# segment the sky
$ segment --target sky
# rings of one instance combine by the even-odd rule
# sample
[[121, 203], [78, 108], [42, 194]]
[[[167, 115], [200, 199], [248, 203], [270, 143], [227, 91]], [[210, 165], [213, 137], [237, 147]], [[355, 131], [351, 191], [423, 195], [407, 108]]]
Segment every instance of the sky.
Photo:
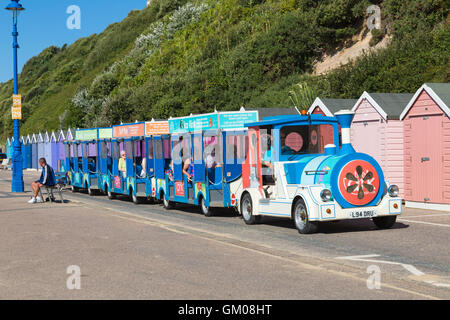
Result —
[[[18, 24], [19, 36], [18, 40], [20, 47], [18, 54], [19, 74], [24, 64], [32, 57], [37, 55], [44, 49], [52, 45], [60, 47], [66, 44], [70, 45], [80, 38], [89, 36], [95, 33], [101, 33], [109, 24], [123, 20], [131, 10], [145, 8], [147, 0], [19, 0], [26, 10], [20, 13]], [[0, 83], [7, 81], [13, 77], [12, 28], [12, 16], [10, 12], [3, 9], [12, 1], [8, 0], [0, 0]], [[69, 29], [67, 25], [68, 19], [72, 27], [77, 22], [73, 17], [74, 11], [67, 13], [69, 6], [78, 6], [80, 10], [80, 29]]]

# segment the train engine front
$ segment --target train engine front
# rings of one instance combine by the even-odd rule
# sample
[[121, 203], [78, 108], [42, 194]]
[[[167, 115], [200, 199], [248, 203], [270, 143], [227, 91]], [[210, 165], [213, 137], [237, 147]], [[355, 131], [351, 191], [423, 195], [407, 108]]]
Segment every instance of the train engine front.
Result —
[[[255, 170], [261, 161], [261, 179], [257, 180], [258, 170], [252, 172], [251, 157], [247, 162], [248, 178], [244, 179], [244, 191], [241, 197], [251, 198], [253, 221], [262, 215], [291, 217], [297, 228], [300, 233], [312, 233], [316, 231], [320, 222], [325, 221], [366, 218], [371, 218], [378, 228], [391, 228], [402, 209], [402, 200], [398, 196], [398, 187], [386, 181], [382, 169], [376, 160], [368, 154], [355, 152], [350, 142], [350, 126], [354, 113], [348, 110], [343, 110], [330, 117], [318, 115], [279, 117], [260, 122], [249, 128], [250, 154], [260, 155], [260, 161], [255, 158]], [[257, 133], [256, 137], [260, 144], [259, 151], [252, 152], [252, 132]], [[241, 206], [240, 210], [247, 223], [249, 222], [249, 205]], [[265, 142], [263, 136], [267, 130], [272, 141], [268, 146], [269, 152], [263, 150]], [[341, 148], [336, 148], [341, 142]]]

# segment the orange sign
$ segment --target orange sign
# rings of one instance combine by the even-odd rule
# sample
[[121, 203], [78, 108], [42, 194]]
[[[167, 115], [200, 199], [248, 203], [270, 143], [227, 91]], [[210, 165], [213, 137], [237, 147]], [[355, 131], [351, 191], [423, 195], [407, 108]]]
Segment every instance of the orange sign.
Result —
[[138, 123], [140, 124], [125, 125], [117, 126], [113, 127], [113, 136], [114, 138], [121, 137], [123, 137], [144, 136], [145, 130], [145, 124], [143, 123]]
[[20, 120], [22, 119], [21, 108], [21, 95], [13, 95], [13, 106], [11, 110], [12, 118], [14, 120]]
[[145, 134], [146, 136], [157, 135], [169, 134], [169, 126], [168, 121], [159, 121], [157, 122], [146, 122], [145, 125]]

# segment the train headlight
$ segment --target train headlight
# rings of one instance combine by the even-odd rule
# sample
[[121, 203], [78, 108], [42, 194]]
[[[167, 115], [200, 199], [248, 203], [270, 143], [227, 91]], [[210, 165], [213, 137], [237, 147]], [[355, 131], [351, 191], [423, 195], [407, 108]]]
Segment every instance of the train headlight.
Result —
[[322, 200], [322, 201], [326, 202], [331, 200], [331, 191], [328, 189], [323, 189], [320, 194], [320, 196]]
[[388, 192], [391, 197], [397, 197], [399, 193], [399, 187], [396, 185], [392, 185], [388, 188]]

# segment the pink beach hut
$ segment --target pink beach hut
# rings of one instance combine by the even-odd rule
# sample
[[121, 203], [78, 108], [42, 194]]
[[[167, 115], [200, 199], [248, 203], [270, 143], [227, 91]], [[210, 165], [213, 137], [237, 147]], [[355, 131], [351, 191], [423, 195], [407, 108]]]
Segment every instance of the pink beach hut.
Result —
[[450, 92], [450, 83], [425, 83], [414, 95], [402, 113], [400, 117], [404, 125], [404, 131], [405, 151], [404, 155], [405, 169], [405, 194], [406, 206], [411, 207], [450, 211]]
[[352, 110], [355, 114], [351, 127], [352, 144], [357, 152], [367, 153], [375, 158], [382, 167], [386, 179], [391, 184], [397, 185], [400, 190], [400, 196], [404, 196], [404, 177], [403, 144], [403, 126], [400, 120], [400, 115], [414, 94], [406, 93], [370, 93], [364, 92], [354, 106]]

